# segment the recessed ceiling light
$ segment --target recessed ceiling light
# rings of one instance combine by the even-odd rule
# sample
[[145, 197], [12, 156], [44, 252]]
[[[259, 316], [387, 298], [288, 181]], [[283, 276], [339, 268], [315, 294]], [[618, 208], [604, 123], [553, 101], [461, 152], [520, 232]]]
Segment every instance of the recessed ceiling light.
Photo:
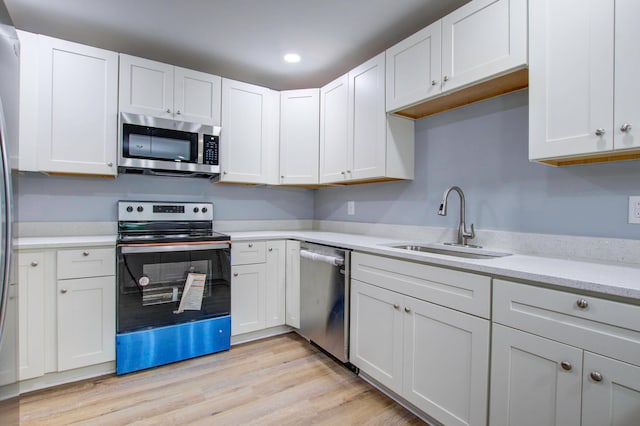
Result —
[[300, 61], [301, 59], [300, 55], [293, 53], [289, 53], [285, 55], [284, 56], [284, 60], [289, 63], [296, 63]]

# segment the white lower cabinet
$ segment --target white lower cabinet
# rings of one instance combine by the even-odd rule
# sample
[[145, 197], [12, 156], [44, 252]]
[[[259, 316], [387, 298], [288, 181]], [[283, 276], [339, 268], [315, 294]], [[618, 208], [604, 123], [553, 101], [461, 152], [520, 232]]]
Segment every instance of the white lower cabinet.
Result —
[[116, 295], [115, 276], [115, 249], [111, 247], [88, 247], [77, 249], [18, 250], [19, 326], [20, 380], [32, 379], [48, 374], [113, 361], [115, 357], [115, 299]]
[[[482, 318], [432, 303], [410, 295], [421, 292], [420, 285], [411, 279], [414, 267], [433, 267], [354, 252], [352, 260], [350, 361], [370, 377], [400, 396], [434, 419], [447, 425], [485, 425], [487, 420], [487, 396], [489, 371], [490, 322]], [[440, 282], [438, 291], [460, 279], [457, 271], [434, 268]], [[416, 288], [404, 287], [409, 295], [390, 290], [397, 287], [397, 279], [414, 284]], [[386, 281], [374, 285], [358, 280], [367, 276], [374, 280], [383, 275], [387, 276]], [[479, 280], [478, 287], [489, 286], [488, 278], [486, 284]], [[374, 263], [376, 268], [367, 268]], [[476, 303], [489, 303], [485, 300]], [[370, 274], [375, 269], [375, 276]]]
[[285, 324], [285, 240], [271, 241], [233, 242], [232, 247], [231, 313], [232, 335], [233, 336]]

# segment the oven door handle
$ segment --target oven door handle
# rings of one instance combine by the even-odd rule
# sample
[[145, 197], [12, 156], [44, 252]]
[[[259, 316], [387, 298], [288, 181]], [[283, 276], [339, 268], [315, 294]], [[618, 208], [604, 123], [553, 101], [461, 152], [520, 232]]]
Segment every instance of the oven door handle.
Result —
[[160, 253], [182, 251], [192, 251], [213, 250], [228, 249], [231, 245], [228, 243], [214, 243], [210, 244], [175, 244], [159, 245], [155, 244], [151, 245], [143, 245], [121, 246], [119, 247], [122, 254]]

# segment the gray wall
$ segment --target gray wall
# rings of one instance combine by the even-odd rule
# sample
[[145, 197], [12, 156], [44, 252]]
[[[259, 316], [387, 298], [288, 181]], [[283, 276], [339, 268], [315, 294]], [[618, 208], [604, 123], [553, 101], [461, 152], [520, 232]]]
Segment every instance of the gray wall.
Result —
[[115, 179], [80, 177], [67, 177], [49, 176], [33, 173], [26, 173], [17, 176], [18, 211], [17, 220], [28, 222], [57, 221], [117, 221], [116, 201], [121, 199], [136, 200], [191, 201], [210, 201], [214, 203], [214, 220], [270, 220], [313, 219], [314, 211], [314, 192], [309, 190], [258, 186], [216, 185], [205, 179], [191, 179], [153, 176], [121, 175]]
[[[444, 190], [451, 185], [461, 185], [467, 199], [467, 223], [475, 223], [476, 231], [484, 229], [603, 237], [640, 239], [640, 225], [628, 225], [628, 195], [640, 195], [640, 161], [632, 161], [558, 168], [528, 162], [528, 91], [522, 91], [425, 118], [416, 122], [415, 181], [324, 188], [316, 192], [315, 219], [453, 227], [457, 225], [459, 205], [456, 194], [451, 194], [447, 218], [436, 214]], [[347, 200], [355, 200], [355, 216], [347, 216]]]

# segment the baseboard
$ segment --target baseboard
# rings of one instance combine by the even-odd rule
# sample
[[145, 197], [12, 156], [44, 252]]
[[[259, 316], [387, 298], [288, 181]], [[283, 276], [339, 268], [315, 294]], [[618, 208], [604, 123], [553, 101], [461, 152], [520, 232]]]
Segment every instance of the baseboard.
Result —
[[108, 374], [115, 373], [115, 361], [108, 362], [94, 365], [61, 372], [48, 373], [42, 376], [26, 380], [20, 381], [19, 384], [21, 394], [73, 382], [92, 378]]
[[231, 336], [231, 346], [265, 338], [287, 333], [296, 330], [290, 326], [282, 325], [252, 332]]

